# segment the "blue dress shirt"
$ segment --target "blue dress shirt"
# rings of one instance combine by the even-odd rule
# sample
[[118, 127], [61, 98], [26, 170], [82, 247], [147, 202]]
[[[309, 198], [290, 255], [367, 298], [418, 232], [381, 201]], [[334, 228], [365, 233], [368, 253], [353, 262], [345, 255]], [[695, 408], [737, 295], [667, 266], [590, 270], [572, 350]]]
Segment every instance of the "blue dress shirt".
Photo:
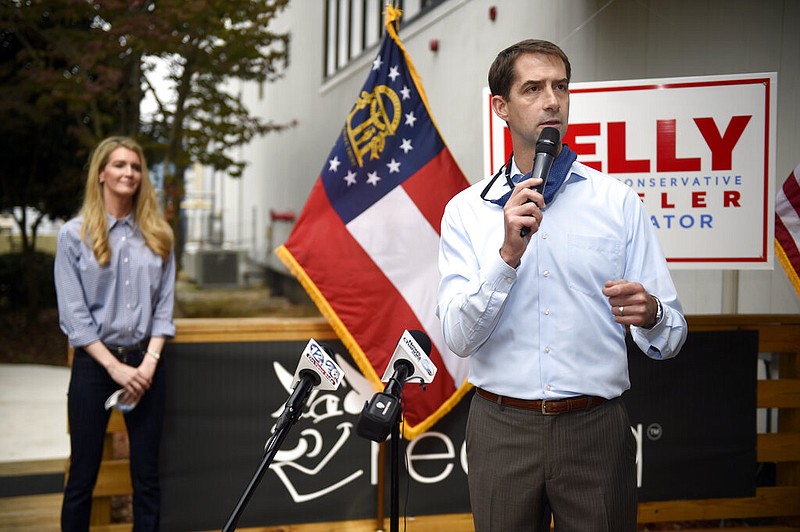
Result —
[[583, 394], [614, 398], [629, 388], [624, 326], [615, 322], [608, 299], [601, 293], [606, 280], [624, 279], [641, 283], [647, 291], [657, 296], [663, 304], [663, 318], [651, 329], [630, 327], [635, 343], [651, 358], [668, 358], [676, 355], [686, 338], [687, 326], [678, 297], [654, 230], [637, 194], [627, 185], [575, 161], [552, 202], [545, 208], [538, 232], [533, 235], [517, 270], [505, 263], [498, 254], [504, 238], [503, 209], [495, 201], [510, 190], [505, 180], [496, 179], [483, 200], [481, 193], [490, 181], [486, 179], [457, 194], [447, 205], [442, 221], [439, 266], [441, 275], [436, 312], [441, 321], [444, 339], [454, 354], [470, 358], [469, 382], [497, 394], [524, 399], [556, 399]]
[[131, 215], [121, 220], [107, 215], [111, 260], [104, 268], [99, 266], [92, 250], [80, 237], [81, 216], [70, 220], [59, 231], [54, 271], [61, 329], [67, 335], [71, 347], [82, 347], [99, 340], [109, 345], [126, 346], [135, 344], [153, 336], [171, 338], [175, 333], [173, 318], [175, 278], [175, 260], [173, 251], [166, 262], [146, 246], [145, 241]]

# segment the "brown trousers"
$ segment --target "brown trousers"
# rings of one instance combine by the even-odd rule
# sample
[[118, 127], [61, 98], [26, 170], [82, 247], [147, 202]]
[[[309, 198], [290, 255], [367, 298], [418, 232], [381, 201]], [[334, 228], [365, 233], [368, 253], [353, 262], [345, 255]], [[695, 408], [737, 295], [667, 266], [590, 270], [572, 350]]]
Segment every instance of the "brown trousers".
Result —
[[588, 410], [549, 416], [533, 411], [498, 405], [476, 394], [472, 400], [467, 425], [467, 450], [469, 491], [476, 532], [542, 532], [550, 530], [551, 516], [556, 532], [636, 532], [637, 497], [634, 438], [625, 406], [619, 398]]

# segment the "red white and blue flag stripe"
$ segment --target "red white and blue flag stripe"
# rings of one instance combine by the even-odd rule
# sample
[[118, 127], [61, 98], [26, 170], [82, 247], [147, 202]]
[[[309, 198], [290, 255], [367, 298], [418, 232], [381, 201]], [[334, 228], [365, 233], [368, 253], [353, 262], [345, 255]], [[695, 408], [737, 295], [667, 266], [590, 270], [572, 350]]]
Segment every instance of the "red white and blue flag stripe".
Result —
[[779, 190], [776, 199], [775, 239], [776, 243], [776, 255], [783, 266], [799, 297], [800, 295], [800, 164], [798, 164]]
[[432, 340], [431, 359], [440, 371], [426, 390], [411, 382], [404, 389], [404, 436], [410, 440], [424, 432], [453, 407], [467, 391], [467, 362], [451, 353], [443, 341], [440, 324], [434, 313], [439, 274], [437, 265], [441, 218], [447, 201], [469, 184], [448, 150], [432, 118], [422, 85], [393, 25], [402, 13], [387, 5], [386, 34], [355, 103], [287, 242], [275, 252], [302, 284], [377, 391], [383, 388], [380, 379], [404, 330], [424, 330]]

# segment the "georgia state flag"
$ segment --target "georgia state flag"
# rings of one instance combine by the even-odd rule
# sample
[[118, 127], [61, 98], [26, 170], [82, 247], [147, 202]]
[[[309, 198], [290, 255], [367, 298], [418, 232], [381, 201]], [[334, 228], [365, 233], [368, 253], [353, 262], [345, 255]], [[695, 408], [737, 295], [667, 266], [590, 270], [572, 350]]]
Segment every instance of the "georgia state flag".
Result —
[[435, 379], [425, 390], [411, 383], [405, 387], [404, 437], [411, 440], [426, 430], [453, 407], [467, 391], [467, 361], [451, 353], [443, 341], [440, 324], [434, 313], [438, 283], [438, 249], [441, 218], [447, 201], [469, 184], [454, 160], [433, 121], [422, 86], [392, 24], [402, 13], [387, 5], [386, 32], [378, 54], [302, 212], [287, 242], [275, 252], [302, 284], [377, 391], [383, 388], [380, 379], [404, 330], [423, 330], [430, 338], [433, 346], [430, 358], [439, 370]]

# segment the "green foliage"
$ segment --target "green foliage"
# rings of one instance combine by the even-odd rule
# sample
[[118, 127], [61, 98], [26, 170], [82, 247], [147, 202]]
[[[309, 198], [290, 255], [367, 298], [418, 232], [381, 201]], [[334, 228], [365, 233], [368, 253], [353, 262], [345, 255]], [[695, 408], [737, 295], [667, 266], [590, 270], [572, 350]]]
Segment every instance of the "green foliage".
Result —
[[53, 271], [54, 265], [54, 255], [40, 252], [35, 252], [27, 267], [21, 253], [0, 254], [0, 312], [5, 312], [27, 308], [27, 293], [24, 280], [28, 274], [32, 277], [36, 285], [41, 306], [47, 308], [56, 307], [56, 296]]
[[[275, 80], [287, 65], [289, 36], [270, 31], [270, 21], [288, 4], [286, 0], [18, 0], [0, 2], [0, 78], [3, 148], [31, 146], [14, 159], [30, 161], [18, 173], [17, 185], [37, 172], [49, 186], [58, 182], [62, 174], [83, 165], [89, 149], [109, 134], [125, 134], [140, 138], [152, 162], [164, 162], [169, 196], [175, 205], [182, 199], [184, 170], [196, 162], [239, 177], [246, 163], [235, 158], [233, 149], [260, 135], [286, 127], [251, 115], [241, 99], [236, 80], [267, 82]], [[32, 140], [38, 139], [44, 131], [62, 140], [64, 155], [54, 157], [61, 170], [43, 169], [36, 165], [45, 157]], [[25, 205], [42, 207], [39, 188], [35, 192], [36, 199], [9, 194], [10, 186], [0, 190], [0, 208]], [[166, 65], [171, 89], [167, 98], [158, 88], [164, 86], [155, 69], [156, 62]], [[144, 96], [152, 98], [158, 110], [143, 118], [138, 111]], [[79, 194], [59, 192], [58, 196], [77, 202]], [[59, 209], [57, 216], [74, 209]]]
[[[85, 163], [90, 149], [103, 138], [113, 134], [131, 135], [141, 141], [151, 163], [163, 162], [167, 203], [164, 208], [180, 244], [178, 209], [184, 193], [184, 173], [193, 162], [239, 177], [246, 163], [235, 157], [236, 148], [258, 136], [286, 127], [251, 115], [242, 102], [238, 81], [271, 82], [287, 67], [289, 36], [269, 30], [270, 21], [288, 4], [288, 0], [37, 0], [5, 0], [0, 3], [0, 93], [0, 164], [4, 170], [0, 184], [0, 210], [7, 211], [14, 207], [34, 207], [40, 215], [33, 223], [22, 216], [16, 220], [23, 234], [23, 249], [30, 252], [34, 247], [37, 226], [43, 217], [68, 218], [79, 208]], [[158, 63], [168, 67], [169, 96], [163, 94], [164, 84], [154, 66]], [[156, 112], [141, 117], [140, 104], [146, 96], [155, 102]]]
[[[282, 129], [287, 126], [264, 121], [260, 117], [251, 115], [243, 103], [235, 80], [265, 82], [274, 81], [288, 64], [289, 35], [271, 32], [268, 27], [273, 17], [288, 4], [288, 0], [224, 0], [199, 2], [165, 0], [146, 4], [143, 9], [150, 12], [151, 33], [160, 37], [141, 42], [143, 58], [157, 58], [169, 71], [168, 80], [174, 91], [168, 100], [163, 100], [150, 78], [156, 63], [146, 59], [142, 64], [147, 93], [156, 103], [156, 112], [150, 117], [143, 117], [142, 133], [156, 141], [157, 159], [165, 164], [166, 211], [178, 243], [182, 242], [178, 220], [178, 207], [184, 195], [183, 174], [192, 163], [197, 162], [236, 177], [241, 175], [246, 162], [235, 159], [233, 148], [250, 142], [254, 137]], [[136, 46], [136, 38], [129, 41]]]

